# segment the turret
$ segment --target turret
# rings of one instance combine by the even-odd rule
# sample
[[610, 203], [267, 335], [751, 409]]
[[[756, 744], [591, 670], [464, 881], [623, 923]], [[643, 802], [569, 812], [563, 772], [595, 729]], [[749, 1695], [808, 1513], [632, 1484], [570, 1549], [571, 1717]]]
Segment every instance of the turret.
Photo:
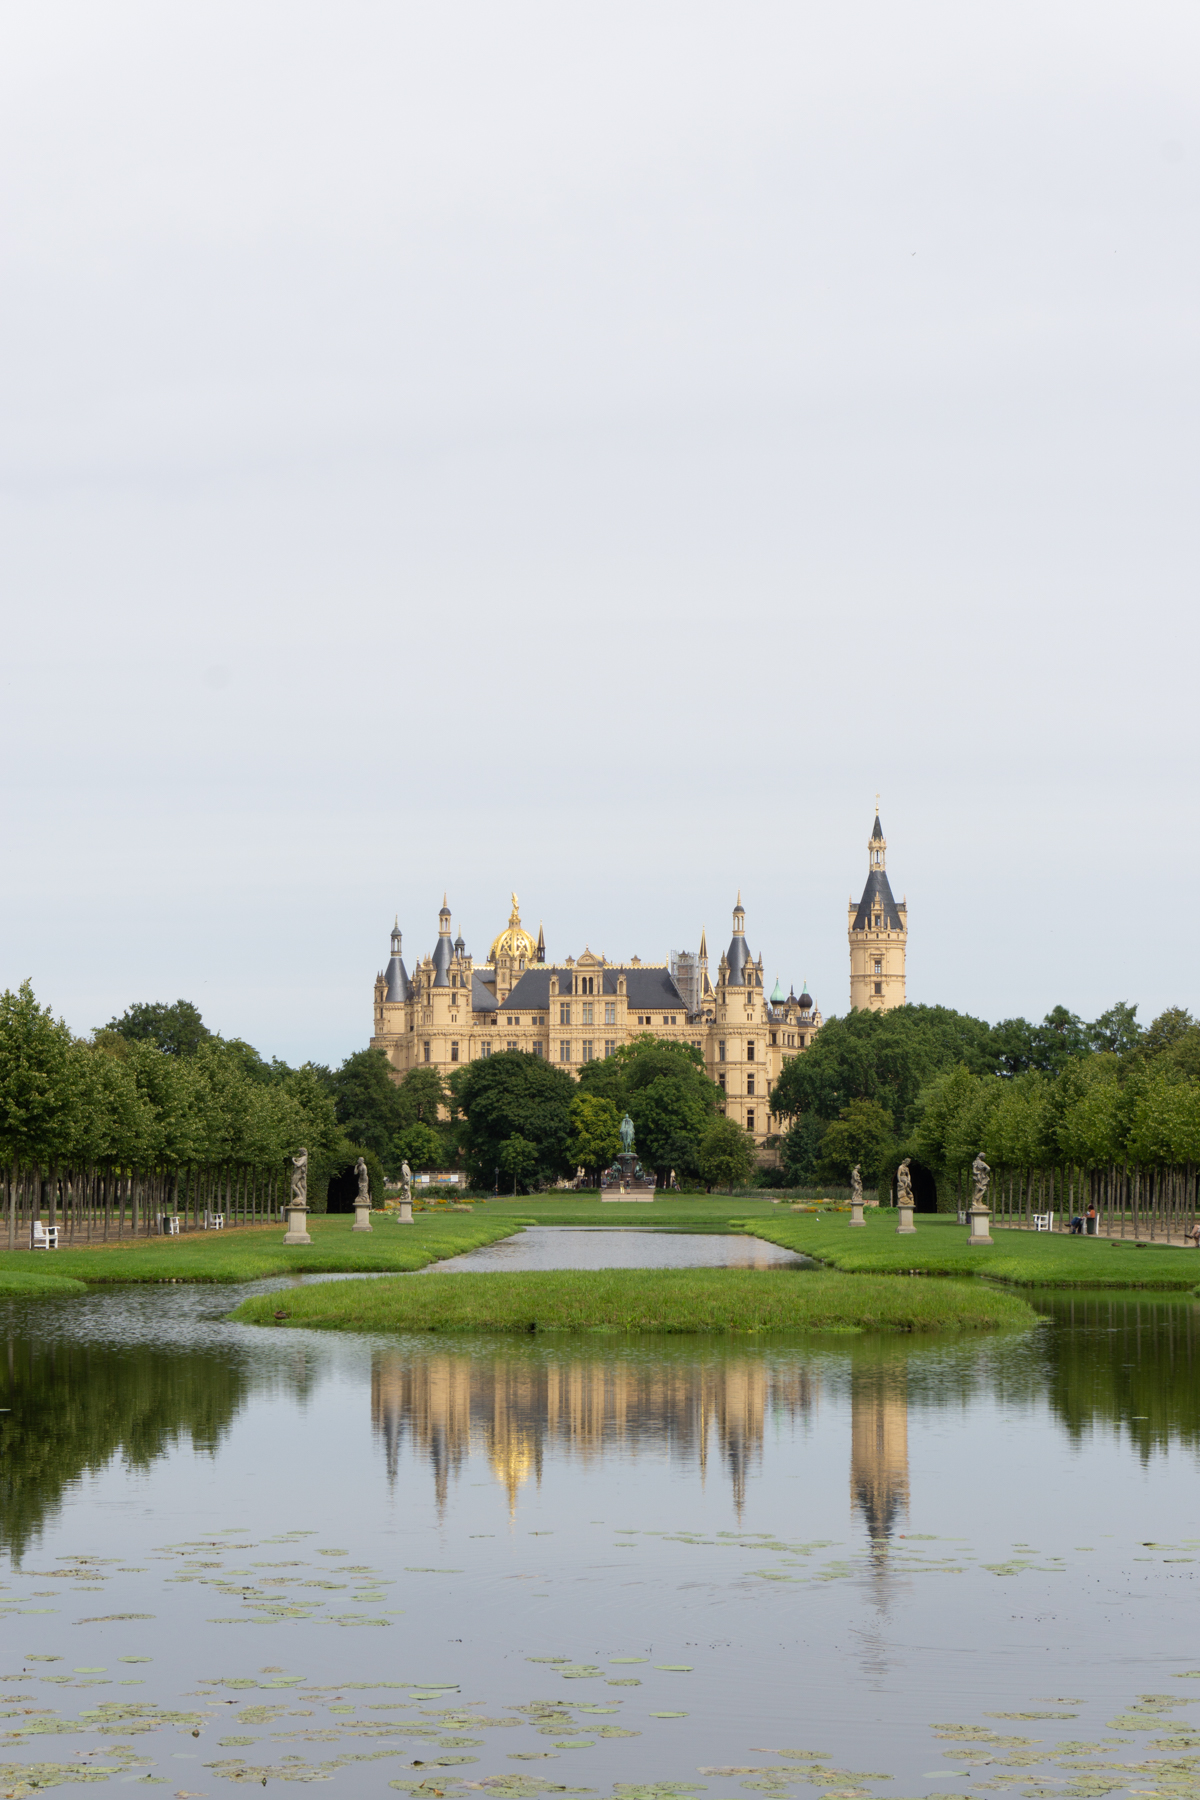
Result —
[[733, 914], [733, 933], [729, 948], [723, 960], [729, 970], [726, 979], [729, 986], [746, 986], [744, 971], [751, 959], [745, 938], [745, 914], [739, 892]]
[[398, 914], [391, 935], [391, 956], [383, 979], [385, 986], [384, 998], [389, 1003], [398, 1003], [408, 1000], [408, 980], [401, 955], [402, 934], [398, 928]]
[[451, 914], [444, 894], [443, 905], [439, 912], [439, 934], [433, 957], [433, 987], [450, 987], [449, 972], [453, 956], [453, 946], [451, 940]]

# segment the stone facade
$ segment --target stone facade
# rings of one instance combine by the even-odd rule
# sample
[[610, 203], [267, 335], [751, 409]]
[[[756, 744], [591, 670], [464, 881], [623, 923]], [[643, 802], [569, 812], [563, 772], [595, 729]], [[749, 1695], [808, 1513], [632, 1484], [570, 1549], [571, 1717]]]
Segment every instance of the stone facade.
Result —
[[515, 894], [508, 925], [493, 941], [486, 963], [475, 963], [461, 935], [452, 939], [451, 915], [444, 899], [435, 948], [408, 973], [402, 960], [400, 928], [393, 929], [390, 962], [375, 981], [373, 1047], [385, 1051], [398, 1081], [411, 1069], [429, 1064], [448, 1077], [457, 1065], [513, 1048], [548, 1059], [577, 1077], [582, 1066], [647, 1033], [668, 1042], [686, 1042], [701, 1050], [708, 1073], [724, 1089], [726, 1114], [737, 1119], [761, 1146], [779, 1125], [768, 1114], [768, 1092], [787, 1060], [805, 1051], [821, 1026], [821, 1014], [808, 993], [784, 995], [778, 980], [769, 998], [764, 985], [762, 957], [754, 961], [746, 944], [744, 909], [738, 896], [729, 948], [719, 959], [715, 983], [710, 982], [704, 933], [697, 953], [661, 963], [612, 964], [588, 949], [559, 963], [547, 963], [543, 932], [536, 941], [522, 926]]
[[850, 1009], [888, 1010], [906, 1004], [907, 902], [895, 903], [886, 872], [886, 843], [877, 813], [868, 846], [869, 868], [867, 882], [859, 902], [849, 899], [848, 934], [850, 957]]

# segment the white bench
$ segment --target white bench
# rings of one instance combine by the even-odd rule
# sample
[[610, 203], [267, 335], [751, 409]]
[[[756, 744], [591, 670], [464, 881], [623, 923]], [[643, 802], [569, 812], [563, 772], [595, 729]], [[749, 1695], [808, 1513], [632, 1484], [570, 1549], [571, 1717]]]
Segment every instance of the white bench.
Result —
[[161, 1231], [163, 1235], [179, 1235], [180, 1229], [180, 1217], [176, 1214], [163, 1214], [161, 1218]]
[[225, 1216], [224, 1212], [214, 1213], [205, 1212], [205, 1228], [209, 1228], [219, 1230], [224, 1228], [225, 1222]]
[[58, 1246], [59, 1227], [44, 1225], [39, 1219], [31, 1222], [31, 1242], [30, 1246], [32, 1250], [57, 1250]]
[[1055, 1214], [1052, 1210], [1045, 1213], [1033, 1215], [1034, 1228], [1036, 1232], [1047, 1231], [1052, 1232]]

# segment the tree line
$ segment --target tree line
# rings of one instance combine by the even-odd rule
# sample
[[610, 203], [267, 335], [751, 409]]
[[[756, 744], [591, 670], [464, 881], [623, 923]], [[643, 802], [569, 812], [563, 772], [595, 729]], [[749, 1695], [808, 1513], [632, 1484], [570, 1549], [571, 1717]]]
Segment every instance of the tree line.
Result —
[[670, 1044], [646, 1032], [608, 1058], [584, 1065], [577, 1078], [543, 1059], [515, 1050], [458, 1066], [446, 1080], [436, 1068], [419, 1065], [396, 1084], [384, 1053], [369, 1049], [355, 1053], [335, 1072], [326, 1072], [340, 1123], [357, 1142], [370, 1146], [390, 1173], [405, 1159], [414, 1170], [463, 1167], [473, 1187], [487, 1189], [501, 1185], [522, 1191], [550, 1184], [582, 1167], [592, 1184], [621, 1149], [620, 1122], [627, 1112], [635, 1128], [635, 1153], [665, 1186], [673, 1169], [679, 1181], [731, 1186], [747, 1181], [757, 1164], [753, 1140], [720, 1110], [721, 1093], [691, 1046]]
[[1121, 1002], [1090, 1024], [1058, 1006], [1036, 1027], [1021, 1019], [993, 1025], [946, 1008], [908, 1006], [883, 1014], [860, 1012], [827, 1021], [809, 1051], [786, 1066], [770, 1097], [773, 1111], [787, 1126], [778, 1143], [784, 1167], [797, 1179], [845, 1180], [854, 1164], [887, 1191], [900, 1158], [908, 1154], [936, 1177], [944, 1193], [956, 1187], [978, 1151], [998, 1170], [1168, 1169], [1200, 1165], [1200, 1024], [1184, 1008], [1171, 1008], [1143, 1028], [1132, 1005]]
[[37, 1002], [29, 982], [0, 996], [0, 1168], [11, 1212], [15, 1194], [36, 1209], [47, 1183], [108, 1216], [116, 1205], [118, 1225], [128, 1216], [145, 1222], [151, 1205], [172, 1211], [184, 1185], [192, 1203], [225, 1210], [226, 1197], [236, 1195], [257, 1213], [274, 1195], [289, 1156], [308, 1147], [318, 1183], [327, 1180], [352, 1150], [319, 1070], [265, 1062], [250, 1045], [209, 1033], [191, 1003], [135, 1008], [82, 1039]]
[[119, 1176], [117, 1205], [145, 1221], [151, 1206], [169, 1209], [176, 1200], [221, 1211], [221, 1194], [248, 1194], [247, 1172], [268, 1173], [275, 1192], [295, 1151], [308, 1149], [310, 1202], [320, 1208], [362, 1153], [377, 1197], [405, 1160], [414, 1171], [461, 1169], [475, 1188], [545, 1186], [583, 1166], [593, 1182], [621, 1148], [619, 1123], [627, 1110], [634, 1122], [636, 1155], [660, 1175], [732, 1186], [748, 1179], [757, 1162], [752, 1139], [720, 1111], [720, 1091], [691, 1047], [667, 1045], [647, 1033], [606, 1061], [587, 1065], [579, 1078], [524, 1052], [508, 1052], [457, 1067], [447, 1081], [436, 1067], [417, 1067], [397, 1083], [385, 1054], [372, 1048], [353, 1053], [338, 1068], [267, 1061], [249, 1044], [212, 1033], [190, 1001], [134, 1005], [87, 1037], [77, 1037], [25, 985], [0, 997], [0, 1172], [35, 1206], [46, 1181], [65, 1182], [108, 1210], [113, 1202], [112, 1181]]

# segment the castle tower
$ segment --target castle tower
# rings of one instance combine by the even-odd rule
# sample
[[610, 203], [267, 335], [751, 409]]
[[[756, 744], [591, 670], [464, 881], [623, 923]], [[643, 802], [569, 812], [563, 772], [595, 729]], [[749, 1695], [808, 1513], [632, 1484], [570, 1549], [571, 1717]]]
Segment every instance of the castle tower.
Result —
[[848, 901], [848, 936], [850, 955], [850, 1004], [852, 1009], [886, 1011], [906, 1003], [906, 964], [907, 920], [906, 903], [894, 901], [886, 871], [886, 843], [877, 811], [868, 847], [869, 871], [860, 902]]
[[391, 934], [391, 955], [384, 978], [385, 986], [385, 1000], [391, 1004], [405, 1003], [409, 996], [409, 985], [401, 954], [402, 935], [399, 927], [398, 916]]
[[433, 957], [434, 978], [432, 986], [439, 988], [448, 988], [450, 984], [450, 969], [453, 958], [453, 947], [451, 939], [451, 914], [444, 895], [443, 905], [439, 912], [439, 934]]

